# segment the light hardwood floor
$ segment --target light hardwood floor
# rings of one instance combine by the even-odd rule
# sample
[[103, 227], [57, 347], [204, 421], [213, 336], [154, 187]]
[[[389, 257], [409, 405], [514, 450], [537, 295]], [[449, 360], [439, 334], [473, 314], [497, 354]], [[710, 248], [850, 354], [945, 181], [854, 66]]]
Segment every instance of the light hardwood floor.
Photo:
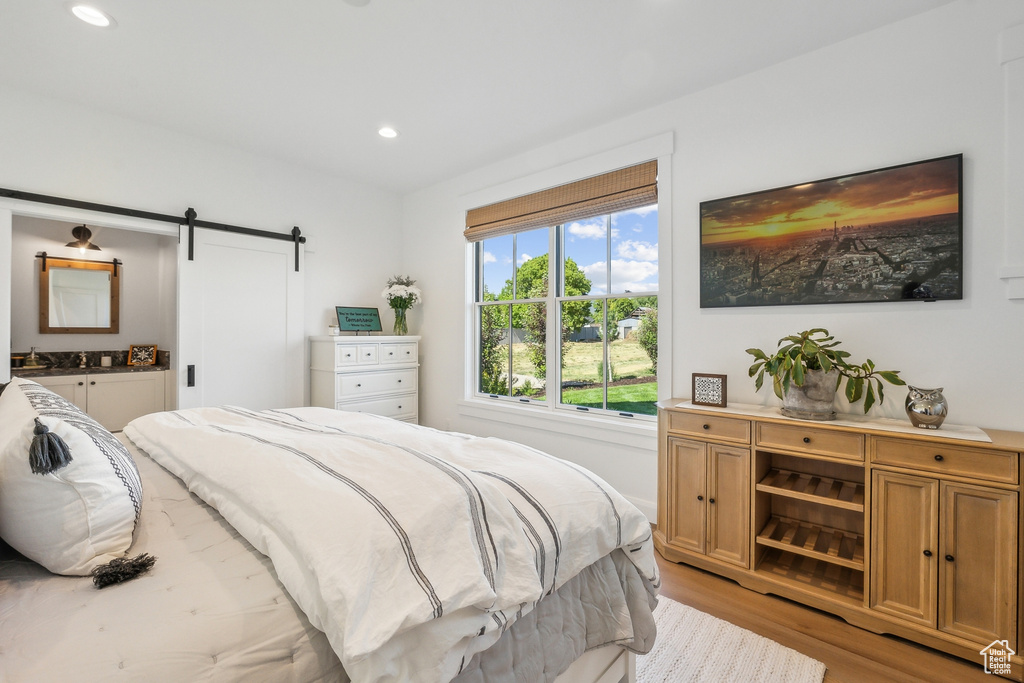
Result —
[[671, 563], [656, 553], [663, 576], [662, 595], [764, 636], [824, 663], [827, 668], [825, 683], [850, 683], [891, 681], [913, 683], [968, 683], [972, 681], [995, 683], [1004, 680], [984, 673], [982, 667], [895, 637], [875, 634], [853, 626], [836, 617], [785, 599], [748, 590], [730, 580], [686, 565]]

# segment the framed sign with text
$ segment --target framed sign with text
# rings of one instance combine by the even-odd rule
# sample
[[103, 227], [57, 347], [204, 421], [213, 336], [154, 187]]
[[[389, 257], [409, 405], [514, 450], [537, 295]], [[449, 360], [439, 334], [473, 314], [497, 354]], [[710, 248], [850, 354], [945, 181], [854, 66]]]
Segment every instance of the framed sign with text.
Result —
[[340, 331], [371, 332], [378, 332], [382, 331], [378, 308], [336, 306], [337, 317]]

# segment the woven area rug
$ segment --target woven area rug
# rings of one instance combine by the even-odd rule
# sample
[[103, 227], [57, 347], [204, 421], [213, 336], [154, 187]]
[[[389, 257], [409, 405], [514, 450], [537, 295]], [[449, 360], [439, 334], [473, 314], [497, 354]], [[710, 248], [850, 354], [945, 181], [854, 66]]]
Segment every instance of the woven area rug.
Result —
[[654, 614], [658, 629], [656, 642], [650, 654], [637, 656], [637, 683], [769, 682], [821, 683], [826, 669], [824, 664], [764, 637], [661, 596]]

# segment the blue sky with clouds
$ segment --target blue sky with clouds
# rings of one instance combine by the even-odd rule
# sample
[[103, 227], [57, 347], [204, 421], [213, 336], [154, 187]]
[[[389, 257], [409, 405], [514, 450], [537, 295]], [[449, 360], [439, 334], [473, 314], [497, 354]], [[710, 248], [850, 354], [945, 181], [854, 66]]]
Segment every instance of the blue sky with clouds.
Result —
[[[653, 205], [611, 215], [611, 284], [608, 288], [608, 218], [603, 216], [566, 224], [564, 241], [565, 257], [573, 259], [592, 283], [591, 294], [652, 292], [658, 290], [657, 219], [657, 205]], [[484, 281], [487, 291], [497, 294], [512, 276], [514, 263], [521, 264], [532, 258], [548, 253], [548, 229], [540, 229], [517, 234], [516, 255], [512, 254], [513, 240], [511, 235], [485, 240], [483, 244], [484, 260]]]

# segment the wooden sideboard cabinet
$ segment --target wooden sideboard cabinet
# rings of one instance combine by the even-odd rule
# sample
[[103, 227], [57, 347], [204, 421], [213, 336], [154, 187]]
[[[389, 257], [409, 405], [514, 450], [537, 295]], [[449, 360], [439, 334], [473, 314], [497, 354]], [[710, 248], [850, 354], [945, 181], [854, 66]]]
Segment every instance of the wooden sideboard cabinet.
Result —
[[414, 423], [418, 422], [418, 348], [419, 336], [383, 336], [369, 337], [347, 336], [315, 336], [310, 338], [310, 391], [311, 405], [358, 412], [367, 412]]
[[[845, 416], [835, 422], [810, 422], [784, 417], [775, 409], [745, 404], [713, 409], [674, 399], [659, 403], [659, 459], [658, 520], [654, 543], [665, 559], [694, 565], [730, 578], [755, 591], [777, 594], [837, 615], [858, 626], [879, 633], [890, 633], [983, 664], [982, 650], [996, 641], [1005, 641], [1014, 652], [1022, 642], [1024, 569], [1020, 560], [1024, 522], [1020, 493], [1024, 433], [948, 426], [940, 430], [917, 430], [905, 421]], [[1013, 655], [1011, 679], [1023, 680], [1024, 658]]]
[[138, 417], [151, 413], [165, 410], [165, 394], [166, 370], [153, 371], [117, 372], [71, 375], [39, 376], [33, 380], [73, 403], [109, 431], [121, 431], [128, 422]]

